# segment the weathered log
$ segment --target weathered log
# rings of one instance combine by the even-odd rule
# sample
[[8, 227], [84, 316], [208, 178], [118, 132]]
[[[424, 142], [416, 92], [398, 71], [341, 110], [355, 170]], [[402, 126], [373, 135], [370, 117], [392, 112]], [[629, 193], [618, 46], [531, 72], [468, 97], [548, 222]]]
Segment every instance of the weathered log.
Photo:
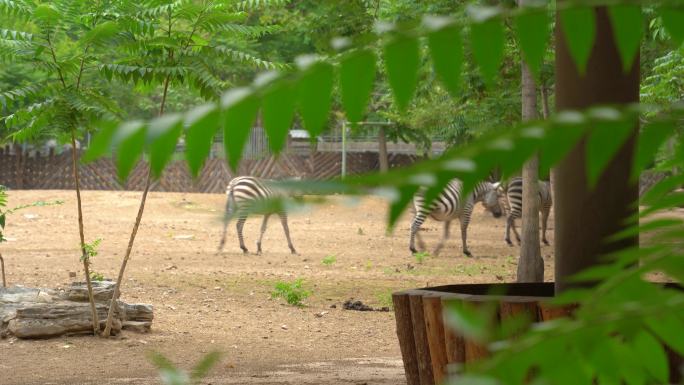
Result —
[[443, 319], [441, 298], [437, 295], [428, 294], [423, 296], [423, 308], [425, 319], [425, 324], [427, 335], [427, 341], [429, 349], [432, 366], [432, 370], [435, 384], [442, 384], [446, 379], [447, 369], [447, 355], [445, 343], [445, 335]]
[[399, 292], [392, 295], [396, 324], [396, 331], [400, 346], [407, 381], [407, 385], [420, 385], [420, 380], [414, 340], [409, 297], [407, 292]]
[[[8, 329], [11, 334], [19, 338], [46, 338], [69, 334], [75, 334], [92, 332], [92, 316], [89, 303], [70, 302], [52, 303], [31, 305], [27, 307], [17, 309], [15, 318], [9, 321]], [[98, 316], [106, 317], [107, 309], [105, 305], [97, 304]], [[117, 318], [116, 332], [120, 331], [122, 326], [119, 317]], [[100, 322], [100, 328], [104, 329], [104, 322]]]
[[411, 312], [411, 320], [413, 329], [413, 333], [416, 351], [416, 356], [418, 363], [418, 369], [421, 385], [434, 385], [434, 378], [430, 353], [427, 338], [427, 332], [424, 319], [423, 298], [423, 292], [419, 291], [411, 291], [409, 294], [409, 300]]

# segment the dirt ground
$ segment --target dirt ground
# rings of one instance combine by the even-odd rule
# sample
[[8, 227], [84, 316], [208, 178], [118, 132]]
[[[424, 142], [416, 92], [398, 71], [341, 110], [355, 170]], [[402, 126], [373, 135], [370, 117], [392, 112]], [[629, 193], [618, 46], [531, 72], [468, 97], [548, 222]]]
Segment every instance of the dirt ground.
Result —
[[[386, 234], [386, 203], [378, 198], [367, 198], [356, 202], [340, 197], [290, 216], [290, 230], [299, 255], [290, 255], [280, 224], [273, 218], [265, 236], [262, 256], [241, 254], [234, 226], [230, 227], [225, 252], [217, 254], [224, 196], [216, 194], [151, 193], [122, 291], [125, 301], [154, 304], [155, 318], [151, 334], [125, 332], [118, 338], [106, 340], [87, 336], [30, 341], [10, 339], [0, 340], [0, 384], [160, 384], [147, 355], [151, 351], [159, 351], [183, 368], [190, 368], [203, 354], [216, 350], [224, 354], [204, 384], [400, 384], [405, 382], [392, 312], [363, 312], [343, 310], [341, 304], [351, 297], [377, 307], [391, 305], [390, 292], [407, 288], [453, 283], [514, 281], [517, 248], [508, 247], [503, 240], [505, 220], [493, 218], [478, 205], [469, 230], [469, 246], [475, 258], [461, 256], [458, 224], [453, 225], [451, 242], [439, 257], [429, 256], [421, 264], [407, 251], [409, 216], [403, 217], [393, 234]], [[9, 217], [6, 235], [11, 241], [2, 246], [9, 284], [57, 288], [69, 282], [69, 271], [81, 276], [74, 192], [67, 191], [10, 191], [10, 206], [41, 200], [64, 200], [61, 206], [28, 208]], [[140, 193], [88, 191], [83, 194], [87, 241], [103, 238], [99, 255], [93, 259], [93, 270], [115, 279], [137, 209]], [[305, 287], [313, 292], [301, 309], [269, 296], [277, 281], [290, 281], [303, 277]], [[428, 246], [434, 247], [441, 233], [441, 223], [429, 221], [423, 236]], [[261, 220], [249, 219], [244, 230], [250, 251], [255, 251], [254, 245]], [[547, 280], [553, 275], [552, 247], [543, 246]], [[337, 261], [328, 267], [321, 262], [325, 257], [334, 256]], [[553, 245], [553, 221], [551, 217], [548, 236]]]

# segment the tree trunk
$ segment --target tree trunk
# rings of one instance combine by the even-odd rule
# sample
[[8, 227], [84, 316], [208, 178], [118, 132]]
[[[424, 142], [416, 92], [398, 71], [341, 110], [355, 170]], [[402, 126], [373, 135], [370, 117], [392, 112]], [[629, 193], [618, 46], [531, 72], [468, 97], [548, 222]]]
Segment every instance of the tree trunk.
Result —
[[78, 163], [78, 155], [76, 145], [75, 130], [72, 130], [71, 134], [73, 174], [77, 199], [78, 219], [80, 242], [82, 256], [81, 257], [83, 264], [85, 277], [88, 289], [89, 301], [91, 310], [93, 331], [94, 335], [99, 335], [99, 319], [93, 295], [89, 266], [90, 265], [89, 256], [86, 250], [85, 243], [84, 228], [81, 196], [80, 189], [80, 181]]
[[[541, 256], [539, 232], [539, 197], [538, 174], [538, 157], [535, 153], [524, 165], [522, 174], [523, 180], [521, 245], [517, 273], [517, 282], [544, 282], [544, 263]], [[522, 121], [537, 119], [537, 91], [534, 77], [526, 63], [522, 62], [521, 67], [522, 78], [521, 83]], [[519, 0], [519, 5], [523, 5], [526, 0]]]
[[0, 268], [1, 270], [3, 287], [7, 287], [6, 282], [5, 269], [4, 260], [1, 254], [0, 255]]
[[[593, 190], [588, 189], [585, 173], [585, 141], [580, 142], [553, 171], [553, 190], [555, 198], [555, 271], [556, 293], [571, 287], [568, 277], [586, 268], [599, 263], [599, 256], [625, 248], [638, 245], [638, 235], [620, 241], [606, 242], [606, 237], [624, 228], [624, 220], [637, 212], [633, 204], [638, 198], [638, 186], [629, 181], [637, 128], [635, 126], [634, 134], [618, 152], [609, 164]], [[630, 73], [624, 73], [605, 6], [595, 10], [597, 17], [597, 36], [587, 68], [587, 73], [583, 76], [579, 74], [570, 56], [565, 38], [560, 27], [561, 21], [557, 16], [556, 39], [556, 110], [583, 110], [590, 106], [610, 104], [627, 104], [639, 101], [639, 59], [638, 55]]]
[[544, 120], [548, 119], [550, 115], [549, 100], [548, 90], [545, 85], [541, 85], [540, 89], [542, 104], [542, 116]]
[[385, 173], [389, 170], [389, 165], [387, 147], [387, 143], [385, 127], [380, 125], [378, 134], [379, 166], [381, 173]]
[[134, 225], [122, 264], [121, 264], [113, 294], [109, 308], [105, 328], [103, 334], [104, 337], [109, 337], [112, 327], [112, 323], [117, 304], [116, 302], [120, 295], [120, 288], [124, 273], [131, 254], [134, 243], [143, 215], [147, 196], [151, 183], [151, 169], [148, 173], [145, 186], [141, 200], [138, 213]]

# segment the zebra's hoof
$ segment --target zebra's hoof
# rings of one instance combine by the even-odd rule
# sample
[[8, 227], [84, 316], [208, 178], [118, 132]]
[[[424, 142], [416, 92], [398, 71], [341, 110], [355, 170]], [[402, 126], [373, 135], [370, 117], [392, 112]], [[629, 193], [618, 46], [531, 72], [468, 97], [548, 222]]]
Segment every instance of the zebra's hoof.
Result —
[[513, 247], [513, 244], [510, 239], [505, 239], [505, 240], [508, 245], [508, 246]]
[[242, 248], [243, 254], [245, 254], [245, 255], [249, 253], [248, 249], [246, 248]]
[[299, 254], [295, 249], [291, 249], [291, 254], [294, 255], [299, 255]]
[[549, 240], [543, 239], [543, 243], [548, 246], [549, 245], [550, 245], [548, 241]]
[[473, 257], [472, 253], [468, 250], [465, 250], [463, 251], [465, 256], [472, 258]]
[[410, 247], [409, 249], [412, 254], [414, 254], [418, 252], [416, 248], [414, 247]]

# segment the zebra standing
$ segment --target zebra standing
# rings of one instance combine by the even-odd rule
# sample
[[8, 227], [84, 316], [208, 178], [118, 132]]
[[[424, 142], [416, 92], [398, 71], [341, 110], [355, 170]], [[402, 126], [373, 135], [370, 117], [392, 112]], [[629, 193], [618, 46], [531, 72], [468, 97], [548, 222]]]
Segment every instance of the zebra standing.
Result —
[[498, 183], [482, 182], [478, 183], [470, 194], [463, 199], [461, 195], [462, 187], [462, 181], [453, 178], [430, 206], [426, 208], [422, 194], [417, 194], [414, 198], [414, 216], [410, 230], [410, 242], [409, 247], [411, 252], [416, 253], [415, 238], [417, 237], [421, 248], [426, 248], [418, 233], [420, 227], [429, 216], [436, 220], [444, 222], [444, 236], [433, 253], [438, 254], [443, 247], [449, 236], [449, 228], [452, 220], [456, 218], [460, 220], [463, 253], [468, 256], [472, 256], [467, 246], [467, 229], [474, 205], [478, 202], [482, 202], [483, 206], [497, 218], [502, 215], [502, 209], [500, 204]]
[[[507, 215], [505, 240], [511, 247], [513, 244], [510, 239], [510, 229], [512, 228], [518, 244], [520, 244], [520, 236], [515, 226], [515, 219], [522, 218], [522, 207], [523, 179], [520, 177], [515, 177], [510, 180], [505, 190], [507, 207]], [[545, 245], [549, 245], [546, 235], [547, 225], [548, 219], [553, 202], [552, 199], [550, 182], [544, 181], [539, 181], [539, 209], [542, 216], [542, 240]]]
[[[245, 254], [249, 252], [245, 245], [243, 235], [243, 228], [249, 213], [250, 207], [259, 202], [274, 198], [283, 197], [287, 195], [284, 191], [278, 189], [270, 185], [270, 181], [248, 176], [241, 176], [231, 180], [227, 188], [227, 199], [223, 233], [219, 247], [219, 252], [223, 249], [226, 239], [227, 228], [231, 218], [236, 215], [238, 219], [236, 225], [240, 247]], [[263, 236], [266, 230], [269, 217], [273, 214], [277, 214], [280, 218], [281, 222], [288, 244], [290, 250], [293, 255], [297, 253], [291, 241], [287, 219], [287, 215], [285, 211], [281, 209], [279, 210], [265, 213], [257, 243], [257, 255], [262, 253], [261, 245]]]

